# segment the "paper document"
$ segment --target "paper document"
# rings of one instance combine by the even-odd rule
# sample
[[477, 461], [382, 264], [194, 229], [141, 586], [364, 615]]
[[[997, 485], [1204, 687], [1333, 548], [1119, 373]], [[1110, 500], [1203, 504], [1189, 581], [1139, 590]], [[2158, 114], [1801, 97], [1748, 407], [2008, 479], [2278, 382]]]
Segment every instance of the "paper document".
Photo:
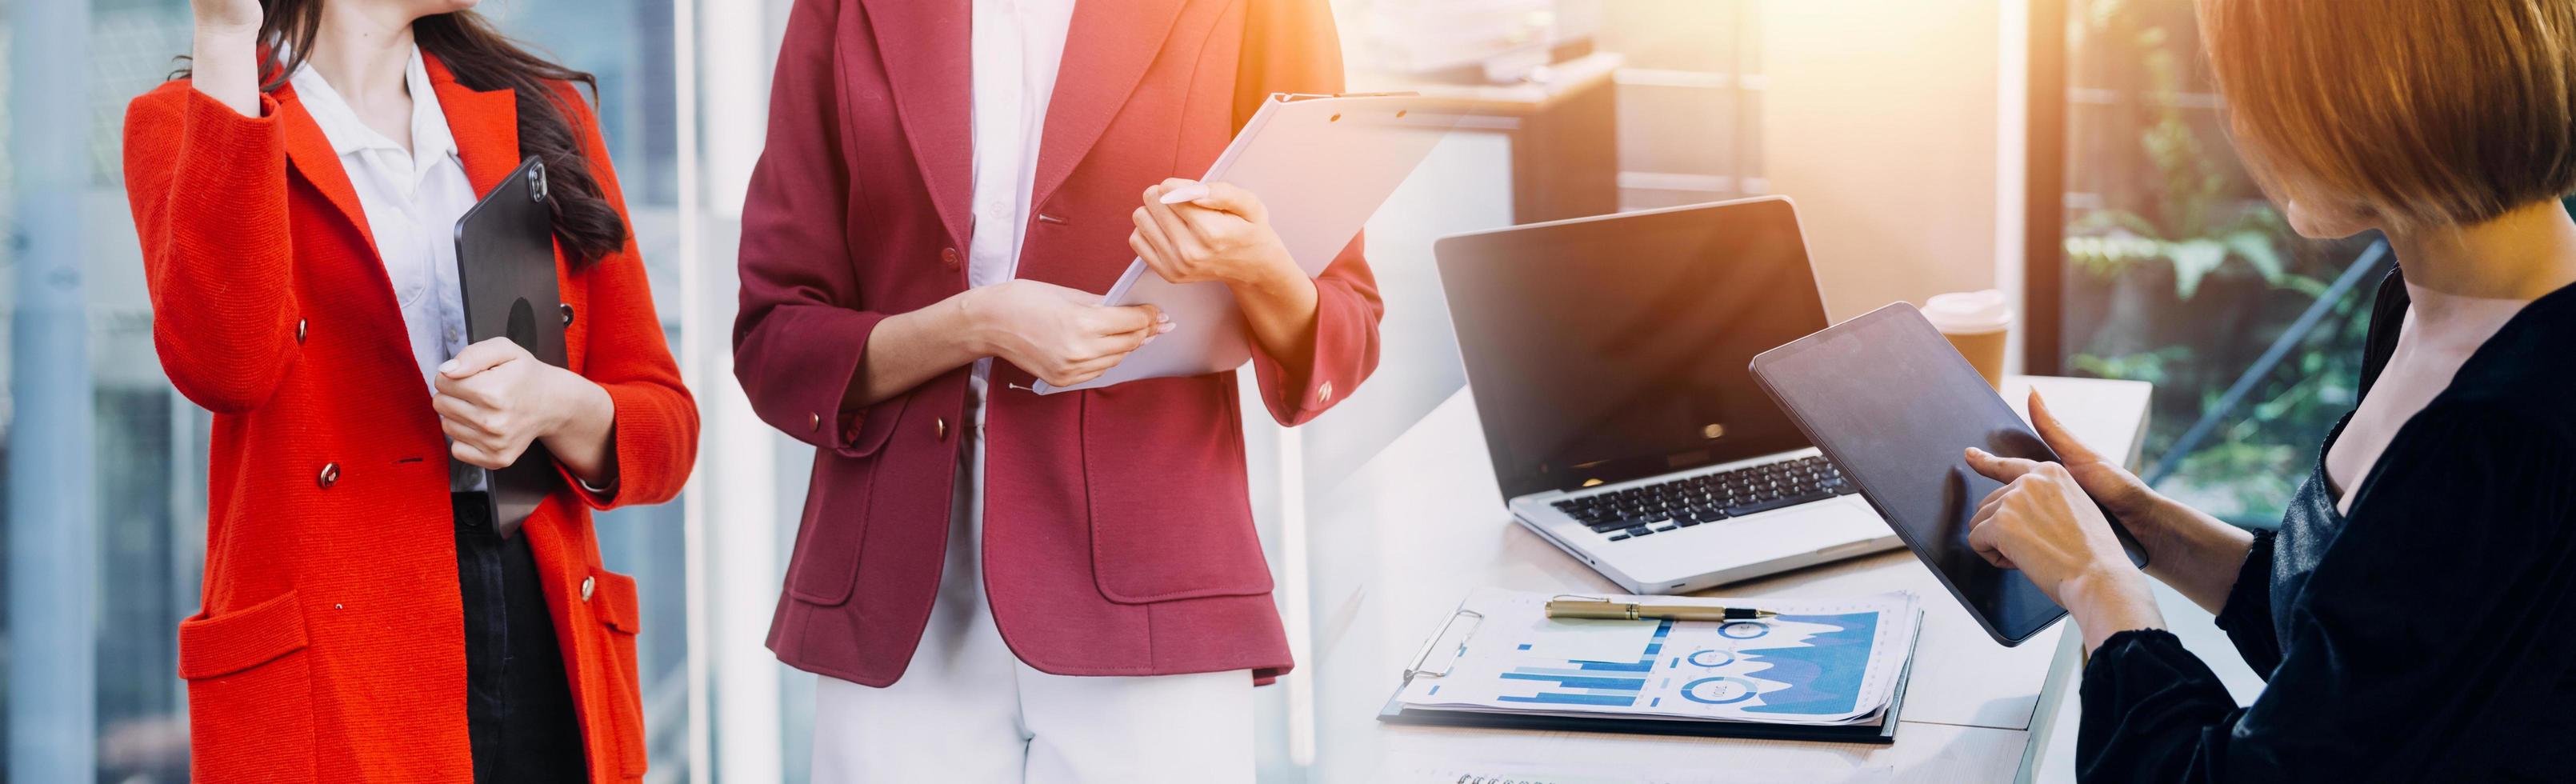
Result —
[[1383, 780], [1413, 784], [1774, 784], [1794, 781], [1803, 784], [1875, 784], [1892, 780], [1894, 768], [1885, 765], [1837, 769], [1757, 769], [1675, 770], [1620, 763], [1597, 763], [1578, 765], [1546, 764], [1405, 762], [1393, 766], [1394, 773]]
[[1760, 608], [1780, 613], [1760, 621], [1564, 620], [1545, 617], [1546, 594], [1487, 588], [1472, 593], [1460, 608], [1482, 615], [1472, 637], [1442, 675], [1419, 675], [1408, 682], [1398, 698], [1409, 705], [1441, 709], [1822, 725], [1869, 724], [1889, 704], [1920, 627], [1920, 608], [1912, 592], [1896, 592], [1836, 599], [1725, 599], [1689, 597], [1647, 597], [1653, 602]]

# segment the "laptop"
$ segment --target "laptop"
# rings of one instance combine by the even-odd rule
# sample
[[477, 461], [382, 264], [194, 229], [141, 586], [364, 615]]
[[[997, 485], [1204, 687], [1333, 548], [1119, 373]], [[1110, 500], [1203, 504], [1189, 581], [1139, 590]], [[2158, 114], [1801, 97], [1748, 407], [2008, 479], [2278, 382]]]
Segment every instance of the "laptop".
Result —
[[1747, 366], [1755, 355], [1829, 326], [1791, 201], [1767, 197], [1526, 225], [1444, 237], [1434, 245], [1438, 269], [1501, 494], [1516, 521], [1635, 594], [1682, 593], [1900, 546], [1900, 539], [1752, 378]]

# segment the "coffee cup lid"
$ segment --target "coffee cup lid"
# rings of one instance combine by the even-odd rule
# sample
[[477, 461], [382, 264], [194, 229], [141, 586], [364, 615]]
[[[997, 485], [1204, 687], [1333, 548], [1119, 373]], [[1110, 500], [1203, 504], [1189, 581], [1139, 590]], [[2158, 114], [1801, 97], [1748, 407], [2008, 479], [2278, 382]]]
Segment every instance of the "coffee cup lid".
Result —
[[1986, 332], [2010, 328], [2014, 313], [2005, 293], [1995, 288], [1977, 291], [1940, 294], [1930, 297], [1922, 308], [1924, 316], [1939, 329], [1954, 332]]

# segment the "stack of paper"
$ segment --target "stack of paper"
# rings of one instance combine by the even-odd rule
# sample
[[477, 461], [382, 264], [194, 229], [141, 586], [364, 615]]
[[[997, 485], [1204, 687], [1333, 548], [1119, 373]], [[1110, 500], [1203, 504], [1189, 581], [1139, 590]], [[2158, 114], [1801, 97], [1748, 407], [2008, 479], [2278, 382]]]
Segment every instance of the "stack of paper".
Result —
[[1873, 724], [1889, 704], [1920, 627], [1920, 608], [1911, 592], [1815, 600], [1646, 597], [1640, 600], [1661, 604], [1702, 604], [1772, 610], [1778, 616], [1758, 621], [1576, 620], [1546, 618], [1544, 606], [1550, 595], [1488, 588], [1473, 593], [1460, 608], [1482, 616], [1443, 675], [1412, 677], [1398, 697], [1407, 705], [1457, 711], [1818, 725]]

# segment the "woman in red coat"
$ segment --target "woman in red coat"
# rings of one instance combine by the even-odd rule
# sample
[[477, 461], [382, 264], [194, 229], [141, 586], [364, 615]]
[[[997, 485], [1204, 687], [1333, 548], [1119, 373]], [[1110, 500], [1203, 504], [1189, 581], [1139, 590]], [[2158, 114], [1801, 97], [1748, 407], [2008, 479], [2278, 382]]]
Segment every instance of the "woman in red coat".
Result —
[[[695, 453], [696, 413], [667, 349], [592, 112], [571, 85], [589, 78], [526, 54], [469, 11], [472, 0], [199, 0], [191, 72], [133, 101], [126, 116], [125, 171], [154, 307], [156, 343], [169, 380], [190, 399], [214, 412], [203, 610], [179, 627], [180, 674], [189, 684], [193, 777], [206, 782], [637, 780], [646, 766], [634, 646], [638, 623], [634, 581], [603, 569], [587, 510], [668, 500], [679, 491]], [[542, 159], [549, 177], [569, 370], [542, 363], [505, 339], [465, 344], [452, 237], [455, 219], [526, 157]], [[560, 467], [561, 485], [517, 529], [494, 519], [473, 468], [511, 465], [535, 443]]]
[[1188, 204], [1161, 205], [1168, 178], [1202, 173], [1271, 92], [1330, 93], [1342, 88], [1338, 45], [1326, 0], [797, 0], [780, 50], [767, 142], [745, 204], [735, 371], [762, 419], [818, 448], [808, 498], [769, 644], [787, 664], [819, 674], [813, 771], [816, 782], [1251, 781], [1253, 688], [1292, 666], [1250, 509], [1235, 373], [1151, 379], [1041, 397], [1028, 387], [1090, 380], [1168, 328], [1150, 308], [1096, 304], [1135, 257], [1166, 278], [1229, 286], [1251, 338], [1259, 397], [1280, 424], [1304, 423], [1353, 390], [1375, 365], [1380, 304], [1356, 239], [1313, 279], [1287, 256], [1254, 195], [1218, 184]]

